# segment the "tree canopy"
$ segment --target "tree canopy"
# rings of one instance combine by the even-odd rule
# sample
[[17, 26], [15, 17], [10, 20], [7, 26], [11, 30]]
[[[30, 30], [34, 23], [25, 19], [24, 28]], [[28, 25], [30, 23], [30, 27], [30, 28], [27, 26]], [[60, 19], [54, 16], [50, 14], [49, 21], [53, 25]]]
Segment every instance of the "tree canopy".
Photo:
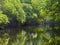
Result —
[[[14, 28], [16, 29], [17, 32], [20, 27], [21, 30], [20, 30], [21, 32], [20, 33], [14, 32], [14, 34], [13, 35], [14, 35], [14, 37], [16, 37], [16, 41], [14, 43], [10, 42], [8, 45], [15, 45], [15, 44], [14, 44], [16, 42], [16, 45], [18, 45], [18, 43], [20, 41], [21, 45], [28, 45], [29, 44], [29, 45], [60, 45], [60, 35], [59, 34], [60, 34], [60, 0], [0, 0], [0, 29], [1, 27], [6, 27], [8, 29], [7, 27], [9, 27], [9, 28], [12, 26], [13, 30], [14, 30]], [[9, 38], [11, 38], [9, 37], [10, 35], [8, 36], [9, 38], [7, 38], [7, 43], [8, 43], [8, 40], [10, 41]], [[12, 29], [8, 31], [11, 31], [11, 32], [8, 32], [9, 34], [14, 31], [11, 31]], [[28, 43], [25, 44], [25, 41], [27, 42], [27, 41], [29, 41]], [[16, 33], [16, 35], [14, 35]], [[10, 44], [10, 43], [12, 43], [12, 44]], [[19, 39], [19, 41], [18, 40]], [[20, 40], [20, 39], [22, 39]], [[33, 40], [31, 41], [31, 40]], [[37, 42], [35, 43], [35, 42]], [[15, 27], [16, 26], [16, 27]], [[13, 27], [14, 27], [14, 28]], [[5, 29], [4, 29], [5, 30]], [[13, 37], [13, 36], [12, 36]], [[18, 38], [18, 39], [17, 39]], [[3, 41], [3, 40], [2, 40]], [[22, 40], [22, 41], [21, 40]], [[17, 42], [16, 41], [17, 41]], [[33, 44], [32, 44], [33, 43]], [[7, 44], [6, 45], [7, 45]]]

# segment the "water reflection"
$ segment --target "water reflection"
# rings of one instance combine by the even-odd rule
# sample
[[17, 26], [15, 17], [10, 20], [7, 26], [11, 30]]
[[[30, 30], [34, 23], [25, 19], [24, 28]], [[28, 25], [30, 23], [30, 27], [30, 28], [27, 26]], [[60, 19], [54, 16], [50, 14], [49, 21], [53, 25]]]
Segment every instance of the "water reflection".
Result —
[[[32, 27], [28, 26], [28, 27], [21, 28], [17, 29], [19, 28], [15, 29], [17, 28], [12, 29], [0, 30], [0, 45], [46, 45], [46, 41], [49, 45], [49, 43], [48, 43], [51, 37], [49, 32], [43, 30], [47, 30], [45, 28], [41, 27]], [[2, 41], [1, 42], [1, 40], [2, 40]]]

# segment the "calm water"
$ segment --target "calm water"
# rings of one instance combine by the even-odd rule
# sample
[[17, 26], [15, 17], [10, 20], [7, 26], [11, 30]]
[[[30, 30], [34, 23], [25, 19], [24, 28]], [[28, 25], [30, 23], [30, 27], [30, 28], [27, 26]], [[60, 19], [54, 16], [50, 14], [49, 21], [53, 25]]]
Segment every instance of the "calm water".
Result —
[[[51, 37], [51, 36], [50, 32], [52, 31], [47, 31], [46, 28], [45, 28], [38, 26], [39, 27], [32, 26], [34, 27], [29, 26], [27, 27], [21, 28], [19, 28], [15, 29], [17, 28], [10, 29], [0, 30], [0, 45], [46, 45], [46, 41], [47, 43]], [[44, 30], [45, 30], [45, 31], [44, 32]]]

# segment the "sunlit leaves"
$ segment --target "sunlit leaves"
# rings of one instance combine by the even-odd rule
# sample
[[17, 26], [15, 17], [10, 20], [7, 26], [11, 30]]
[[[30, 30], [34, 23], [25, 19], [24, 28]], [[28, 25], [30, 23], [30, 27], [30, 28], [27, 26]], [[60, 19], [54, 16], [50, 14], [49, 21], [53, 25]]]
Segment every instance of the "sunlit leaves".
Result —
[[[3, 3], [2, 6], [2, 8], [1, 8], [4, 13], [9, 15], [9, 17], [15, 19], [20, 22], [22, 23], [25, 22], [25, 16], [26, 18], [25, 13], [22, 7], [20, 0], [14, 0], [16, 1], [10, 0], [5, 0], [1, 3]], [[4, 4], [4, 5], [3, 6], [3, 4]], [[3, 10], [3, 8], [4, 8], [4, 9]]]
[[0, 13], [0, 26], [1, 24], [5, 24], [9, 23], [9, 20], [7, 16], [5, 15]]
[[[59, 32], [60, 29], [59, 26], [60, 28], [60, 1], [58, 0], [1, 0], [0, 9], [1, 10], [3, 11], [0, 11], [0, 26], [1, 24], [5, 25], [3, 24], [8, 24], [10, 20], [11, 22], [11, 19], [14, 24], [13, 20], [14, 21], [19, 22], [15, 24], [17, 24], [18, 24], [18, 25], [15, 25], [18, 27], [19, 24], [20, 27], [19, 23], [20, 24], [23, 23], [24, 26], [26, 26], [28, 27], [24, 27], [24, 30], [26, 31], [22, 31], [17, 34], [16, 34], [15, 38], [16, 36], [16, 41], [13, 42], [12, 45], [25, 45], [25, 40], [27, 42], [28, 39], [29, 43], [26, 45], [30, 45], [28, 44], [32, 45], [36, 44], [37, 45], [56, 45], [59, 40], [60, 40], [59, 35], [60, 30]], [[32, 26], [29, 25], [31, 24]], [[37, 22], [36, 24], [35, 22], [36, 22]], [[34, 22], [35, 24], [34, 26]], [[28, 24], [29, 26], [27, 26]]]

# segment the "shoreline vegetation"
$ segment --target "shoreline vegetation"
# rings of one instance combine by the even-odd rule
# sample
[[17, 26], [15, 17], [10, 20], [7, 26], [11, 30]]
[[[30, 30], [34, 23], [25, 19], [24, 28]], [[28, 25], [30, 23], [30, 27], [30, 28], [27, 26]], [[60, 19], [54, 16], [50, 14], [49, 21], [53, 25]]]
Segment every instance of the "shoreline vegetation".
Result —
[[60, 45], [60, 0], [0, 0], [0, 45]]

